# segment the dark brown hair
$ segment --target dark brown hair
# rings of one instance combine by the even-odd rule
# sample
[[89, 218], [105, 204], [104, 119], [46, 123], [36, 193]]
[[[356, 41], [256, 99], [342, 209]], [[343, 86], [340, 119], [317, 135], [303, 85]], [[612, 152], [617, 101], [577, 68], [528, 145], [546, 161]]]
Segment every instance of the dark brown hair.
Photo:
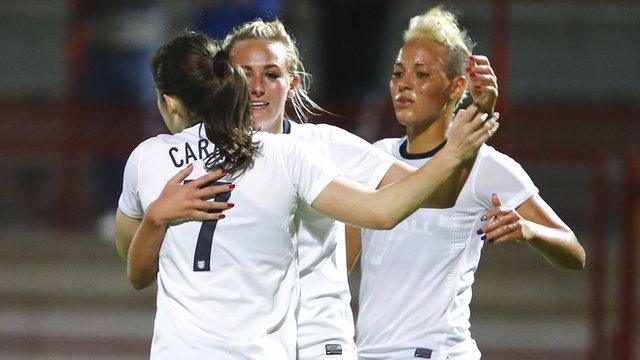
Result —
[[193, 31], [184, 31], [155, 51], [152, 68], [156, 88], [160, 93], [177, 97], [186, 107], [191, 123], [202, 122], [209, 140], [216, 145], [215, 151], [204, 161], [209, 169], [216, 167], [225, 167], [231, 174], [243, 172], [251, 167], [259, 145], [251, 140], [253, 134], [249, 93], [244, 73], [241, 69], [231, 63], [227, 53], [222, 50], [220, 43], [203, 34]]

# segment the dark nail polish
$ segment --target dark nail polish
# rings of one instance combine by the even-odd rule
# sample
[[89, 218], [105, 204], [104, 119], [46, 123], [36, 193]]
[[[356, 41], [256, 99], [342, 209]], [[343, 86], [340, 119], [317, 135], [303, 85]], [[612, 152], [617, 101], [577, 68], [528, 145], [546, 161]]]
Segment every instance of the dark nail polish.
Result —
[[227, 207], [229, 208], [233, 208], [235, 205], [236, 204], [231, 203], [227, 203]]
[[484, 234], [481, 238], [481, 240], [486, 241], [487, 240], [487, 236], [485, 235]]
[[229, 189], [234, 189], [235, 188], [235, 184], [229, 184]]
[[220, 216], [219, 214], [219, 219], [224, 219], [225, 217], [224, 213], [223, 215], [222, 213]]
[[483, 234], [484, 233], [482, 229], [478, 229], [476, 233], [479, 235]]
[[470, 75], [472, 77], [476, 77], [477, 74], [475, 72], [471, 72]]

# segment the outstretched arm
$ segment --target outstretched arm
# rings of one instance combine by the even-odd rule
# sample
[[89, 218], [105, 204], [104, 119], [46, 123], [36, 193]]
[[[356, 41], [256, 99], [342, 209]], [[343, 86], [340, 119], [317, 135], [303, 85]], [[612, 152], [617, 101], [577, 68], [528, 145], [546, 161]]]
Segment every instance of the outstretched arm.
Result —
[[376, 229], [390, 229], [413, 212], [437, 190], [439, 186], [448, 180], [453, 172], [462, 164], [475, 159], [478, 149], [493, 133], [496, 123], [493, 119], [486, 121], [486, 114], [479, 113], [477, 107], [473, 105], [467, 110], [459, 112], [451, 128], [452, 140], [426, 164], [412, 174], [378, 190], [369, 190], [354, 182], [342, 177], [338, 177], [325, 188], [314, 201], [312, 205], [315, 209], [338, 220], [358, 226]]
[[154, 282], [158, 271], [159, 251], [169, 226], [176, 225], [189, 221], [219, 220], [225, 216], [220, 212], [231, 207], [231, 203], [207, 201], [217, 194], [232, 191], [231, 185], [211, 185], [210, 183], [225, 175], [222, 170], [216, 171], [205, 175], [186, 184], [181, 184], [191, 172], [193, 168], [191, 164], [170, 179], [157, 199], [149, 205], [135, 233], [128, 249], [128, 277], [134, 288], [138, 290], [145, 288]]
[[492, 221], [480, 230], [484, 240], [490, 243], [501, 243], [511, 241], [518, 241], [526, 243], [536, 250], [551, 264], [556, 268], [568, 270], [580, 270], [584, 268], [586, 260], [586, 253], [573, 232], [560, 218], [546, 202], [538, 195], [534, 195], [515, 209], [503, 206], [498, 196], [494, 194], [491, 199], [494, 206], [485, 216]]

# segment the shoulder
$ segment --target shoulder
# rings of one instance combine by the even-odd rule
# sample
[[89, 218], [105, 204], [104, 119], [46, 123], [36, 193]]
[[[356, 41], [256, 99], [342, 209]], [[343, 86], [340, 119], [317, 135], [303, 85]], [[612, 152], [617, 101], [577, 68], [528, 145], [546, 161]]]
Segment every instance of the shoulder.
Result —
[[373, 147], [374, 146], [388, 153], [392, 153], [394, 149], [398, 148], [402, 142], [406, 138], [402, 137], [404, 138], [387, 138], [379, 140], [373, 143]]
[[495, 167], [501, 167], [509, 169], [512, 168], [522, 168], [518, 162], [508, 155], [503, 153], [488, 145], [482, 145], [478, 154], [478, 158], [480, 161], [480, 165], [484, 167], [488, 166]]
[[297, 137], [303, 137], [328, 138], [337, 133], [348, 133], [348, 132], [336, 126], [331, 125], [322, 123], [317, 124], [313, 123], [299, 123], [291, 122], [291, 134]]

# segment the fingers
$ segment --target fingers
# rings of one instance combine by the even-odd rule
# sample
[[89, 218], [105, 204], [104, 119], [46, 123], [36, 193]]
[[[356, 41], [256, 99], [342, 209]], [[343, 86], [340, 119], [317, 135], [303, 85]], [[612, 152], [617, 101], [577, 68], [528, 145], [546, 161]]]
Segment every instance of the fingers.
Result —
[[[520, 221], [520, 217], [517, 212], [510, 208], [499, 206], [490, 210], [482, 219], [492, 218], [494, 220], [476, 232], [476, 233], [481, 236], [481, 240], [493, 243], [498, 243], [515, 240], [520, 240], [523, 236], [523, 232], [522, 225]], [[493, 196], [491, 201], [495, 204], [500, 202], [498, 196]]]
[[223, 214], [219, 212], [212, 212], [210, 213], [205, 211], [195, 210], [190, 213], [189, 219], [193, 221], [213, 221], [220, 220], [225, 218], [225, 214]]
[[485, 55], [477, 54], [473, 54], [469, 56], [469, 60], [470, 64], [474, 63], [479, 64], [489, 65], [489, 59]]
[[494, 220], [485, 226], [481, 229], [486, 235], [493, 231], [501, 228], [507, 225], [515, 223], [520, 219], [513, 211], [510, 211], [505, 214], [500, 215], [496, 216]]
[[203, 200], [195, 200], [189, 203], [189, 209], [184, 212], [188, 220], [193, 221], [204, 221], [219, 220], [225, 218], [225, 216], [222, 212], [229, 209], [234, 207], [234, 204], [227, 202], [215, 202]]
[[194, 200], [191, 205], [191, 208], [199, 211], [212, 212], [220, 212], [234, 207], [234, 204], [229, 202], [220, 202], [204, 200]]
[[497, 120], [499, 117], [499, 113], [494, 113], [494, 115], [488, 120], [482, 123], [479, 128], [475, 130], [474, 137], [473, 136], [474, 141], [474, 145], [479, 147], [483, 143], [484, 143], [495, 134], [499, 127], [499, 123]]
[[485, 221], [489, 219], [493, 219], [499, 216], [503, 216], [508, 214], [514, 210], [512, 209], [507, 207], [503, 207], [502, 206], [498, 207], [495, 207], [489, 210], [480, 220]]
[[501, 200], [498, 195], [494, 193], [491, 198], [492, 204], [495, 207], [499, 207], [503, 205], [501, 201]]
[[212, 198], [219, 194], [220, 194], [232, 191], [235, 187], [235, 184], [230, 184], [224, 183], [226, 184], [221, 184], [217, 185], [209, 184], [199, 189], [195, 192], [195, 196], [200, 199], [207, 200]]
[[168, 183], [178, 183], [178, 184], [185, 180], [188, 175], [192, 172], [193, 168], [193, 164], [192, 163], [188, 164], [185, 168], [181, 170], [175, 175], [168, 180]]
[[227, 173], [226, 169], [219, 169], [221, 170], [214, 171], [206, 174], [190, 182], [189, 185], [193, 187], [199, 188], [204, 186], [209, 183], [217, 180], [221, 178]]
[[454, 119], [454, 123], [462, 124], [466, 124], [472, 121], [477, 115], [479, 110], [479, 106], [476, 104], [472, 104], [466, 109], [462, 109], [458, 111]]

